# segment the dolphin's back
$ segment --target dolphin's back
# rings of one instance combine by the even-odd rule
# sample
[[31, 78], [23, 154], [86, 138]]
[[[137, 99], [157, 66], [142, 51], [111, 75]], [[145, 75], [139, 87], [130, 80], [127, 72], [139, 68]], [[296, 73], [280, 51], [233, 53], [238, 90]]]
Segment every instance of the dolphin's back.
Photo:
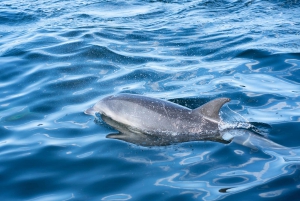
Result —
[[110, 96], [105, 98], [100, 101], [93, 107], [102, 114], [111, 118], [114, 120], [126, 125], [146, 131], [157, 131], [157, 130], [173, 132], [178, 131], [178, 121], [188, 118], [189, 119], [191, 115], [191, 110], [185, 107], [166, 101], [162, 100], [138, 95], [128, 94], [118, 94], [120, 95]]

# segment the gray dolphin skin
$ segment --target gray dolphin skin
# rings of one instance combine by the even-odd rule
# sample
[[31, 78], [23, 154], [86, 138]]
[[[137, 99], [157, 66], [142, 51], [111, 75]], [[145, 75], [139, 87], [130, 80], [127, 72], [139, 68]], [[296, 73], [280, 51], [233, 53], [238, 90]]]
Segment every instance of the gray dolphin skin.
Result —
[[124, 94], [115, 95], [109, 96], [97, 102], [93, 107], [86, 110], [85, 113], [96, 117], [100, 115], [103, 121], [120, 132], [120, 133], [107, 135], [107, 138], [113, 138], [144, 146], [160, 146], [180, 142], [207, 140], [224, 142], [219, 131], [218, 125], [220, 121], [219, 113], [220, 109], [225, 103], [231, 100], [228, 98], [219, 98], [211, 101], [193, 110], [171, 102], [159, 99], [147, 97], [142, 95], [128, 94]]

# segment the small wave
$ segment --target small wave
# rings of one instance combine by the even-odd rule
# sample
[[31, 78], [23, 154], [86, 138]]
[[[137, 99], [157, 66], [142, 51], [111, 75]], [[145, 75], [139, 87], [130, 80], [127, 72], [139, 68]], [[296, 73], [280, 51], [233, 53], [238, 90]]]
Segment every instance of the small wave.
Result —
[[26, 12], [9, 11], [5, 12], [5, 11], [0, 13], [0, 24], [5, 25], [16, 25], [14, 26], [25, 24], [29, 24], [34, 22], [38, 20], [38, 19], [34, 13]]

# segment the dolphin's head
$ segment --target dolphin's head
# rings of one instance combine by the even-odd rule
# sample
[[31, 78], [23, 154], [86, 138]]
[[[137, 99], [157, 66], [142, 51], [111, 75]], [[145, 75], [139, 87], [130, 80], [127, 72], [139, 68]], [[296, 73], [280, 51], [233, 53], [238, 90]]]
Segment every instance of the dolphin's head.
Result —
[[123, 106], [122, 101], [118, 100], [117, 96], [116, 95], [112, 95], [104, 98], [100, 100], [92, 107], [86, 110], [85, 113], [91, 115], [96, 116], [97, 113], [99, 113], [102, 115], [109, 116], [107, 117], [113, 118], [118, 114], [119, 114], [119, 116], [122, 111]]
[[105, 114], [106, 114], [107, 110], [108, 112], [112, 106], [111, 101], [110, 101], [113, 97], [114, 96], [111, 96], [107, 97], [98, 101], [95, 105], [91, 107], [86, 110], [85, 111], [84, 113], [86, 114], [95, 116], [96, 113]]

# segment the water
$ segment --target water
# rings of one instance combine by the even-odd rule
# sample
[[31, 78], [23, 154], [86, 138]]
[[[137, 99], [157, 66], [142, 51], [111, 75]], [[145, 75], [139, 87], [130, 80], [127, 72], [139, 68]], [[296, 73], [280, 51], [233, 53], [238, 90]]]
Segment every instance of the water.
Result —
[[108, 127], [96, 124], [90, 116], [85, 115], [83, 111], [105, 96], [124, 92], [141, 94], [153, 97], [166, 99], [194, 108], [217, 97], [228, 97], [232, 100], [226, 107], [250, 121], [269, 123], [273, 128], [267, 135], [269, 140], [297, 151], [300, 146], [300, 97], [300, 20], [299, 16], [300, 2], [296, 0], [279, 1], [275, 0], [245, 1], [224, 0], [208, 1], [144, 1], [140, 0], [128, 1], [57, 1], [53, 0], [35, 1], [4, 1], [0, 3], [0, 160], [0, 200], [194, 200], [298, 200], [300, 196], [300, 180], [299, 161], [285, 158], [277, 152], [253, 149], [234, 143], [225, 145], [217, 142], [189, 142], [163, 147], [144, 147], [106, 138], [105, 136], [116, 131]]

